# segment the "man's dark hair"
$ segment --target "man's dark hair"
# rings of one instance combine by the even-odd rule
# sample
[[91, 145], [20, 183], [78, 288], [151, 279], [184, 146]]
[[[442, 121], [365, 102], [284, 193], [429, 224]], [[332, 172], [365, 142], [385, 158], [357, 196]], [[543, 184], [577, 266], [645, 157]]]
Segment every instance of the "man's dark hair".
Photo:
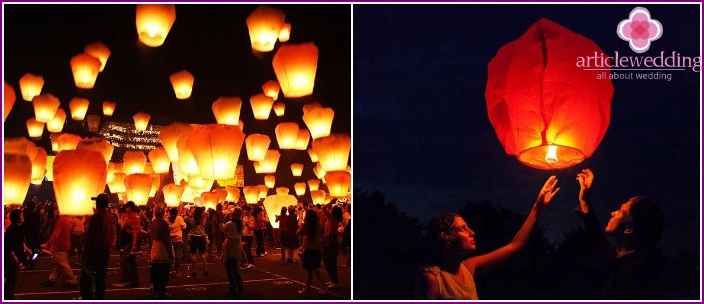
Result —
[[632, 200], [633, 203], [630, 209], [629, 215], [635, 234], [643, 245], [654, 246], [659, 240], [664, 229], [664, 215], [660, 208], [652, 201], [643, 197], [634, 197]]

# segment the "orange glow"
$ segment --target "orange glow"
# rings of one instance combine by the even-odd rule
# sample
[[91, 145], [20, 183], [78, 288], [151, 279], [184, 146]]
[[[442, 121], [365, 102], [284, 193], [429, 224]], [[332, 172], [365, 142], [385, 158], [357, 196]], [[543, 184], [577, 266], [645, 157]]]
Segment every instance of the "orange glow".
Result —
[[184, 187], [180, 186], [171, 183], [166, 185], [162, 189], [164, 196], [164, 201], [168, 207], [177, 207], [180, 205], [182, 196], [184, 191]]
[[267, 96], [262, 93], [254, 95], [250, 98], [250, 103], [253, 113], [255, 120], [265, 120], [269, 117], [274, 101], [271, 97]]
[[24, 202], [24, 200], [28, 191], [32, 175], [32, 162], [27, 155], [13, 154], [4, 154], [4, 160], [3, 171], [4, 175], [2, 192], [4, 205], [8, 205], [21, 206]]
[[247, 204], [256, 204], [259, 200], [259, 195], [260, 191], [258, 186], [244, 186], [243, 190]]
[[297, 182], [299, 183], [295, 183], [294, 186], [295, 192], [297, 196], [301, 196], [305, 195], [307, 186], [305, 182]]
[[94, 87], [96, 80], [102, 64], [99, 59], [88, 54], [83, 53], [72, 57], [70, 63], [72, 70], [76, 87], [84, 89], [90, 89]]
[[43, 122], [39, 122], [35, 119], [33, 118], [29, 118], [26, 122], [26, 124], [28, 132], [29, 137], [36, 140], [40, 139], [42, 136], [45, 124]]
[[32, 174], [31, 181], [38, 181], [38, 184], [41, 184], [41, 182], [45, 176], [46, 171], [46, 167], [48, 156], [46, 151], [44, 148], [38, 147], [37, 152], [32, 162]]
[[65, 133], [60, 135], [57, 139], [58, 149], [57, 151], [70, 150], [75, 150], [78, 144], [82, 139], [80, 136], [74, 134], [66, 133]]
[[148, 156], [149, 161], [151, 162], [154, 173], [159, 174], [168, 173], [170, 165], [171, 164], [167, 154], [165, 148], [161, 147], [159, 148], [153, 149], [149, 151]]
[[275, 131], [279, 148], [283, 150], [286, 149], [294, 149], [296, 146], [296, 142], [298, 135], [299, 128], [297, 123], [293, 122], [282, 122], [276, 125]]
[[203, 178], [212, 180], [232, 178], [235, 174], [237, 163], [244, 139], [245, 135], [238, 127], [218, 124], [211, 124], [194, 127], [188, 137], [187, 144], [192, 152], [198, 167], [199, 173]]
[[317, 47], [312, 43], [304, 43], [302, 44], [290, 44], [282, 45], [274, 56], [272, 63], [277, 78], [285, 97], [292, 98], [308, 96], [313, 93], [314, 84], [317, 67], [318, 53]]
[[280, 90], [280, 86], [278, 82], [273, 80], [268, 81], [262, 85], [262, 90], [265, 95], [272, 98], [275, 102], [278, 98], [278, 97]]
[[139, 38], [140, 41], [146, 45], [152, 47], [157, 47], [163, 44], [176, 18], [176, 9], [174, 4], [138, 4], [136, 12], [136, 27]]
[[112, 116], [115, 110], [116, 106], [116, 102], [107, 100], [103, 102], [103, 114], [106, 116]]
[[65, 123], [66, 117], [66, 113], [62, 108], [58, 108], [54, 116], [46, 125], [48, 131], [54, 133], [61, 132], [63, 129]]
[[178, 122], [175, 122], [163, 128], [162, 128], [158, 135], [168, 155], [171, 162], [178, 162], [179, 160], [177, 144], [178, 139], [182, 136], [189, 134], [191, 130], [191, 126], [187, 124]]
[[268, 52], [273, 50], [285, 20], [285, 13], [282, 11], [266, 5], [260, 5], [247, 17], [246, 22], [249, 32], [252, 50], [253, 49], [260, 52]]
[[326, 171], [342, 171], [346, 169], [351, 147], [351, 139], [349, 135], [339, 133], [341, 134], [331, 134], [331, 135], [313, 140], [312, 147], [318, 157], [320, 166]]
[[320, 204], [322, 205], [326, 203], [326, 200], [327, 194], [325, 190], [315, 190], [310, 192], [312, 201], [315, 205]]
[[137, 206], [144, 206], [147, 204], [152, 186], [153, 183], [152, 176], [148, 174], [138, 173], [134, 173], [126, 176], [124, 180], [125, 189], [125, 193], [127, 197], [127, 200], [133, 201]]
[[237, 126], [239, 124], [239, 120], [242, 103], [241, 98], [234, 96], [222, 96], [215, 101], [214, 101], [211, 108], [218, 124], [221, 124]]
[[290, 39], [291, 25], [290, 23], [284, 23], [279, 34], [279, 36], [278, 38], [280, 42], [286, 42]]
[[138, 130], [143, 131], [147, 128], [151, 115], [147, 113], [139, 112], [133, 116], [133, 117], [135, 125], [135, 129]]
[[127, 175], [138, 173], [144, 173], [144, 169], [147, 162], [147, 158], [143, 152], [139, 150], [129, 150], [124, 152], [123, 159], [123, 172]]
[[71, 114], [72, 119], [75, 120], [79, 121], [84, 119], [88, 109], [89, 105], [89, 100], [84, 98], [80, 98], [76, 97], [71, 100], [69, 104], [69, 107]]
[[308, 184], [310, 191], [314, 191], [319, 189], [320, 181], [319, 179], [310, 179], [309, 181], [308, 179]]
[[96, 41], [85, 46], [84, 51], [88, 54], [100, 60], [101, 64], [99, 71], [102, 72], [111, 53], [110, 49], [104, 44], [100, 41]]
[[104, 138], [87, 138], [82, 140], [76, 145], [76, 150], [93, 150], [99, 152], [104, 158], [106, 165], [110, 162], [113, 154], [114, 148], [110, 142]]
[[281, 102], [277, 102], [273, 104], [273, 109], [277, 117], [281, 117], [284, 116], [285, 112], [285, 103]]
[[304, 152], [307, 148], [310, 140], [310, 133], [308, 130], [304, 129], [299, 129], [298, 135], [296, 139], [296, 143], [294, 149], [299, 150], [303, 150]]
[[260, 172], [257, 173], [275, 173], [278, 163], [279, 159], [281, 155], [279, 151], [277, 150], [269, 149], [266, 154], [265, 158], [261, 161], [259, 163], [261, 167], [260, 168]]
[[325, 178], [328, 189], [331, 196], [336, 197], [345, 197], [348, 193], [350, 188], [351, 180], [351, 174], [346, 171], [331, 171], [326, 173]]
[[251, 161], [260, 161], [264, 159], [271, 142], [269, 136], [261, 134], [250, 134], [245, 140], [248, 159]]
[[175, 95], [177, 99], [186, 99], [190, 97], [193, 88], [194, 80], [194, 76], [190, 72], [186, 70], [182, 70], [171, 75], [170, 80], [172, 84]]
[[266, 175], [264, 178], [265, 185], [269, 188], [274, 188], [275, 186], [275, 176], [273, 175]]
[[32, 101], [34, 97], [40, 95], [44, 82], [43, 76], [26, 73], [19, 81], [19, 85], [22, 97], [26, 101]]
[[107, 166], [102, 155], [96, 151], [86, 150], [66, 150], [58, 152], [54, 160], [53, 167], [54, 180], [53, 185], [57, 204], [62, 215], [88, 215], [93, 213], [93, 209], [94, 203], [91, 198], [104, 191], [107, 175]]
[[314, 139], [327, 136], [330, 134], [331, 127], [334, 116], [334, 111], [330, 108], [319, 107], [308, 111], [303, 115], [303, 120], [310, 131], [310, 136]]
[[3, 107], [4, 111], [4, 115], [3, 122], [5, 121], [11, 110], [16, 100], [16, 94], [14, 89], [11, 85], [6, 82], [4, 82], [4, 103]]
[[49, 93], [45, 93], [34, 97], [32, 100], [33, 105], [35, 114], [35, 119], [40, 122], [46, 123], [52, 119], [60, 105], [59, 99], [53, 95]]
[[289, 167], [291, 167], [292, 175], [295, 177], [300, 177], [302, 174], [302, 170], [303, 172], [304, 165], [299, 163], [294, 163]]

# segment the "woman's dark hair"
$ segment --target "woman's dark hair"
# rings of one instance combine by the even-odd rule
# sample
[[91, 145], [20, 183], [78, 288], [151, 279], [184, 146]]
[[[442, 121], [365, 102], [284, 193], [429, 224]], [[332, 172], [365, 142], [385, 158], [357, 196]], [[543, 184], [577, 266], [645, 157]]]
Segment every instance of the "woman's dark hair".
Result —
[[442, 233], [452, 234], [454, 221], [460, 215], [453, 213], [446, 213], [438, 215], [431, 219], [427, 226], [423, 240], [424, 247], [427, 250], [425, 259], [427, 263], [436, 264], [441, 262], [442, 257], [445, 246], [446, 240], [442, 238]]
[[304, 220], [306, 228], [306, 230], [305, 234], [310, 238], [314, 238], [318, 230], [318, 225], [319, 225], [317, 212], [314, 210], [310, 210], [310, 209], [306, 211], [306, 212]]
[[343, 216], [343, 212], [341, 208], [338, 206], [336, 205], [332, 207], [331, 214], [332, 216], [338, 223], [342, 221]]
[[237, 232], [241, 234], [243, 225], [242, 218], [243, 210], [240, 208], [236, 207], [231, 214], [231, 222], [233, 222], [236, 226]]
[[195, 207], [193, 216], [194, 222], [195, 225], [197, 226], [202, 224], [203, 222], [203, 214], [204, 208], [202, 207]]
[[22, 212], [23, 211], [19, 209], [15, 209], [11, 211], [9, 216], [11, 223], [18, 223], [20, 219]]
[[176, 208], [171, 208], [169, 211], [169, 222], [173, 224], [178, 214], [178, 209]]

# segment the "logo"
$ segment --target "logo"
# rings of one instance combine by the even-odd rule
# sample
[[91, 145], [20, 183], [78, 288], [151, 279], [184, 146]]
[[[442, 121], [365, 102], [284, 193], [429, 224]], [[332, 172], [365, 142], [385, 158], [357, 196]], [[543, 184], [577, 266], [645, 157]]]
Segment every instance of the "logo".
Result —
[[635, 7], [629, 15], [629, 19], [625, 19], [620, 22], [617, 27], [617, 35], [623, 40], [629, 42], [629, 45], [632, 50], [637, 53], [642, 53], [647, 51], [650, 47], [651, 41], [654, 41], [658, 39], [662, 36], [663, 28], [660, 22], [656, 19], [652, 19], [648, 10], [642, 7]]

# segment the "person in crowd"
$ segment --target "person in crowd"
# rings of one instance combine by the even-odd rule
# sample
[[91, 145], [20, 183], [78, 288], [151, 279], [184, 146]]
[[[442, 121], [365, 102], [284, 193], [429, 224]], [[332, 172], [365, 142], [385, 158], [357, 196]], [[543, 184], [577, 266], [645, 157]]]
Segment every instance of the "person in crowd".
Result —
[[224, 262], [229, 285], [227, 293], [231, 296], [237, 298], [241, 298], [243, 291], [243, 282], [238, 270], [238, 264], [242, 258], [242, 232], [243, 228], [242, 217], [243, 213], [241, 208], [236, 207], [230, 216], [230, 220], [221, 227], [222, 232], [224, 232], [225, 240], [222, 246], [223, 250], [222, 261]]
[[338, 228], [339, 224], [342, 220], [342, 210], [338, 205], [333, 205], [336, 200], [332, 200], [322, 208], [324, 216], [324, 234], [322, 242], [322, 254], [323, 264], [327, 273], [331, 280], [331, 281], [327, 283], [327, 287], [332, 288], [336, 288], [339, 286], [339, 282], [337, 264], [337, 257], [339, 253], [339, 247]]
[[4, 269], [3, 267], [5, 280], [4, 285], [4, 300], [14, 300], [15, 289], [18, 283], [19, 271], [19, 256], [18, 252], [30, 252], [24, 240], [24, 235], [22, 230], [22, 226], [24, 221], [24, 216], [22, 210], [18, 209], [15, 209], [9, 212], [9, 218], [11, 223], [6, 229], [3, 237], [4, 247]]
[[[109, 201], [106, 194], [99, 194], [97, 197], [93, 198], [96, 202], [96, 207], [94, 213], [89, 222], [85, 234], [86, 238], [83, 247], [81, 258], [80, 292], [82, 300], [101, 300], [105, 299], [105, 279], [107, 271], [110, 252], [110, 248], [114, 246], [116, 235], [111, 213], [108, 209]], [[95, 290], [93, 290], [93, 282], [95, 285]]]
[[71, 245], [70, 256], [77, 255], [79, 262], [81, 260], [83, 245], [85, 238], [85, 231], [86, 221], [85, 217], [81, 215], [82, 216], [74, 216], [72, 219]]
[[287, 209], [288, 210], [288, 214], [285, 221], [281, 223], [282, 227], [281, 237], [282, 241], [282, 249], [284, 246], [289, 257], [285, 260], [289, 263], [295, 263], [295, 258], [294, 253], [295, 249], [299, 248], [300, 244], [297, 233], [298, 227], [298, 220], [295, 207], [290, 205]]
[[59, 214], [59, 218], [57, 221], [52, 234], [48, 241], [40, 246], [42, 249], [46, 249], [52, 252], [52, 270], [47, 281], [41, 284], [45, 287], [54, 287], [60, 274], [64, 275], [67, 281], [64, 285], [65, 288], [73, 288], [77, 287], [78, 281], [71, 268], [69, 260], [69, 254], [71, 247], [71, 233], [73, 225], [71, 216]]
[[314, 274], [322, 286], [323, 293], [328, 293], [327, 287], [325, 284], [324, 276], [320, 269], [320, 266], [322, 258], [322, 244], [321, 244], [324, 232], [323, 226], [320, 224], [317, 212], [310, 209], [306, 211], [303, 225], [298, 229], [297, 234], [303, 236], [303, 242], [302, 247], [303, 251], [302, 258], [302, 267], [307, 270], [308, 275], [307, 277], [306, 286], [297, 293], [305, 297], [311, 297], [312, 295], [311, 288]]
[[556, 177], [552, 175], [545, 183], [539, 193], [527, 218], [513, 239], [506, 245], [488, 253], [476, 256], [471, 255], [476, 249], [474, 237], [475, 233], [470, 229], [464, 219], [457, 214], [449, 213], [436, 216], [430, 221], [426, 230], [426, 247], [429, 252], [427, 265], [420, 269], [416, 279], [416, 298], [421, 299], [435, 300], [452, 299], [476, 300], [478, 297], [474, 277], [490, 271], [492, 267], [504, 261], [515, 254], [526, 245], [540, 215], [559, 190]]
[[255, 221], [254, 234], [256, 242], [256, 255], [260, 257], [266, 255], [265, 246], [264, 244], [265, 240], [265, 232], [267, 228], [266, 224], [268, 220], [265, 216], [264, 209], [260, 206], [256, 206], [252, 212], [252, 217], [253, 215]]
[[343, 210], [343, 220], [338, 230], [341, 235], [340, 246], [343, 252], [343, 256], [345, 257], [345, 261], [342, 267], [351, 267], [351, 217], [350, 208], [348, 204]]
[[242, 220], [243, 224], [243, 236], [244, 246], [243, 250], [245, 254], [246, 259], [245, 268], [250, 268], [255, 266], [253, 256], [251, 251], [254, 238], [254, 229], [256, 225], [256, 222], [254, 218], [251, 214], [252, 208], [247, 205], [242, 206], [243, 212], [243, 216]]
[[190, 243], [190, 251], [192, 258], [192, 266], [189, 276], [194, 278], [197, 275], [196, 268], [198, 257], [203, 261], [203, 270], [204, 276], [208, 276], [207, 258], [204, 256], [207, 244], [209, 242], [205, 227], [205, 221], [203, 213], [204, 209], [203, 207], [195, 207], [193, 218], [189, 221], [190, 229], [188, 235]]
[[168, 283], [170, 266], [174, 258], [173, 248], [171, 242], [170, 229], [168, 224], [164, 219], [165, 209], [160, 205], [156, 205], [153, 210], [154, 218], [151, 222], [148, 230], [152, 244], [150, 254], [151, 265], [150, 268], [150, 279], [153, 288], [151, 297], [155, 299], [163, 299], [168, 297], [166, 287]]
[[113, 284], [114, 287], [132, 287], [139, 286], [140, 282], [137, 270], [136, 256], [140, 251], [139, 236], [142, 230], [141, 221], [138, 208], [133, 201], [129, 201], [123, 205], [124, 210], [122, 219], [120, 236], [119, 240], [120, 244], [121, 264], [122, 278], [120, 283]]
[[[584, 284], [594, 291], [592, 297], [598, 299], [625, 300], [654, 300], [661, 299], [664, 295], [664, 258], [656, 245], [659, 240], [664, 228], [664, 216], [662, 211], [655, 203], [648, 199], [640, 196], [632, 197], [622, 204], [618, 210], [613, 211], [605, 229], [601, 229], [591, 203], [590, 197], [594, 178], [593, 172], [589, 169], [585, 169], [576, 176], [580, 186], [579, 203], [575, 210], [583, 222], [591, 247], [591, 253], [594, 267], [590, 270], [596, 273], [594, 281]], [[610, 237], [614, 241], [615, 247], [609, 243], [605, 236]]]
[[169, 215], [168, 222], [170, 230], [171, 245], [172, 245], [174, 253], [174, 260], [172, 272], [175, 278], [180, 278], [180, 267], [183, 249], [183, 231], [187, 226], [182, 216], [179, 215], [178, 208], [171, 208], [169, 211]]

